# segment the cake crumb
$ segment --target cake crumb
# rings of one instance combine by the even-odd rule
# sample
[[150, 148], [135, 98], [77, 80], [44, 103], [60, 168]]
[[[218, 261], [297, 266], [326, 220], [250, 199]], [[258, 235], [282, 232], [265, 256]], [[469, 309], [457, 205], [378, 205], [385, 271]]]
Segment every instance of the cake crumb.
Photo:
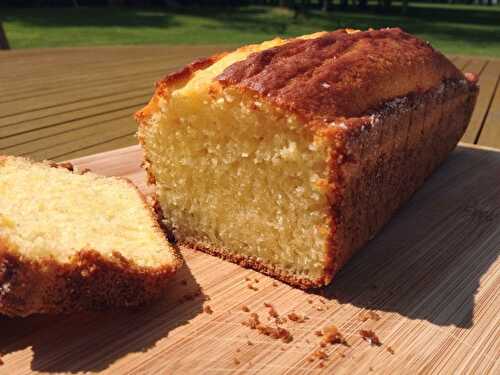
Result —
[[324, 362], [320, 362], [319, 365], [320, 368], [324, 368], [325, 366]]
[[394, 355], [395, 353], [394, 349], [390, 346], [389, 345], [386, 349], [390, 354]]
[[248, 320], [242, 322], [243, 325], [247, 326], [251, 329], [256, 329], [257, 325], [259, 325], [260, 324], [259, 317], [257, 313], [251, 313], [249, 318], [248, 319]]
[[236, 351], [237, 352], [239, 353], [241, 350], [240, 348], [237, 348]]
[[305, 321], [305, 317], [298, 314], [294, 312], [292, 312], [287, 315], [288, 319], [297, 323], [302, 323]]
[[315, 359], [311, 356], [307, 358], [308, 363], [309, 362], [313, 362], [314, 360]]
[[210, 305], [205, 305], [203, 309], [205, 313], [210, 314], [214, 313], [213, 312], [213, 311]]
[[248, 346], [253, 346], [254, 345], [252, 341], [248, 340], [247, 343]]
[[313, 354], [315, 357], [321, 360], [324, 360], [328, 358], [328, 355], [322, 350], [316, 350]]
[[331, 325], [326, 327], [323, 329], [323, 340], [322, 342], [330, 344], [341, 344], [347, 346], [349, 345], [342, 334], [335, 325]]
[[313, 300], [309, 298], [308, 300], [307, 298], [307, 302], [310, 304], [314, 303], [313, 302]]
[[278, 285], [279, 284], [275, 281], [273, 281], [272, 284], [273, 287], [277, 287]]
[[255, 283], [259, 283], [260, 280], [257, 278], [255, 278], [254, 281]]
[[370, 372], [374, 371], [373, 367], [370, 366], [369, 369]]
[[258, 291], [258, 288], [251, 283], [248, 283], [247, 286], [247, 288], [255, 291]]
[[241, 308], [242, 311], [246, 312], [250, 312], [250, 308], [249, 310], [248, 306], [244, 305], [242, 305]]
[[274, 327], [267, 325], [262, 324], [259, 319], [258, 313], [251, 313], [249, 318], [241, 323], [251, 329], [255, 329], [261, 334], [271, 337], [275, 339], [281, 339], [284, 343], [288, 343], [293, 341], [293, 337], [289, 331], [281, 327]]
[[373, 311], [363, 311], [363, 312], [359, 314], [359, 319], [364, 322], [371, 319], [372, 320], [377, 321], [381, 319], [380, 315]]
[[316, 330], [314, 333], [315, 335], [319, 337], [323, 336], [323, 334], [321, 330]]
[[233, 357], [233, 361], [235, 365], [239, 365], [240, 363], [239, 359], [235, 357], [234, 359]]
[[246, 276], [245, 279], [245, 281], [251, 281], [252, 279], [248, 276]]
[[280, 351], [286, 351], [286, 348], [282, 346], [280, 349], [282, 350]]
[[310, 340], [308, 339], [307, 339], [304, 341], [308, 344], [310, 344]]
[[360, 330], [359, 333], [363, 339], [369, 343], [374, 346], [381, 346], [382, 344], [379, 339], [377, 335], [373, 331], [369, 330]]

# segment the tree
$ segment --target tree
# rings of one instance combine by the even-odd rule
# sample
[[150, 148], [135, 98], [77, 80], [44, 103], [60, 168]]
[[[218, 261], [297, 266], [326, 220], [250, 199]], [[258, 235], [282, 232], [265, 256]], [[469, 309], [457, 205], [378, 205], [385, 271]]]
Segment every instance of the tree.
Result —
[[408, 5], [409, 1], [407, 0], [402, 0], [402, 14], [407, 14], [408, 10]]
[[330, 0], [322, 0], [322, 4], [321, 8], [323, 12], [327, 12], [331, 9], [331, 5], [332, 1]]

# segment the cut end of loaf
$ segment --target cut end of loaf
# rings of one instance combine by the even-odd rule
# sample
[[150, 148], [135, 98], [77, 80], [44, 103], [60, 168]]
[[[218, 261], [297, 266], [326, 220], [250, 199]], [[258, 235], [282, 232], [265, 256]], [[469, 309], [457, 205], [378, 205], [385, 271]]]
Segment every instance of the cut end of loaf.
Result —
[[329, 204], [324, 193], [327, 183], [327, 171], [328, 148], [324, 140], [303, 128], [294, 118], [284, 117], [267, 106], [251, 98], [244, 97], [237, 91], [224, 90], [218, 93], [186, 89], [172, 92], [171, 100], [166, 105], [168, 115], [159, 117], [140, 130], [140, 137], [147, 146], [146, 155], [151, 173], [155, 176], [157, 198], [164, 211], [167, 225], [180, 241], [226, 257], [254, 263], [271, 273], [276, 272], [298, 280], [322, 280], [329, 229], [328, 213]]

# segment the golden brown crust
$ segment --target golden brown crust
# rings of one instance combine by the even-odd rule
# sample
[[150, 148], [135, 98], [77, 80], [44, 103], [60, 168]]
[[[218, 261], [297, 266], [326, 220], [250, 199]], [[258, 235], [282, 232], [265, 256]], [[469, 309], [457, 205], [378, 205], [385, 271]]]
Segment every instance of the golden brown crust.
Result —
[[167, 98], [171, 89], [171, 88], [186, 82], [191, 78], [196, 71], [207, 68], [225, 56], [228, 53], [221, 53], [205, 58], [201, 58], [196, 60], [179, 70], [169, 74], [161, 80], [156, 83], [156, 90], [150, 102], [142, 109], [135, 114], [135, 118], [142, 126], [146, 125], [146, 119], [159, 110], [158, 102], [160, 97]]
[[308, 289], [321, 287], [325, 285], [324, 278], [312, 279], [303, 276], [291, 274], [274, 266], [254, 257], [233, 253], [225, 249], [217, 248], [204, 242], [187, 241], [179, 240], [179, 246], [197, 250], [216, 256], [246, 268], [250, 268], [275, 278], [288, 284], [303, 289]]
[[296, 39], [282, 45], [252, 54], [244, 60], [231, 65], [215, 79], [224, 86], [233, 86], [255, 93], [276, 106], [299, 115], [307, 121], [316, 120], [330, 122], [340, 117], [348, 118], [360, 116], [382, 105], [385, 101], [414, 92], [421, 93], [439, 85], [445, 79], [464, 79], [463, 74], [445, 57], [423, 41], [398, 29], [383, 29], [352, 33], [343, 30], [327, 33], [313, 39]]
[[[37, 313], [66, 313], [84, 310], [99, 310], [107, 308], [135, 306], [153, 301], [161, 296], [168, 286], [167, 280], [183, 265], [182, 257], [177, 247], [170, 244], [176, 260], [171, 264], [154, 267], [143, 267], [130, 262], [118, 251], [113, 252], [111, 257], [102, 256], [99, 252], [93, 249], [83, 249], [78, 252], [67, 262], [63, 263], [51, 258], [32, 260], [24, 258], [10, 248], [8, 242], [0, 236], [0, 314], [12, 316], [25, 316]], [[153, 230], [164, 236], [161, 224], [163, 218], [161, 212], [149, 205], [145, 197], [133, 183], [126, 178], [115, 178], [127, 182], [137, 193], [153, 221]], [[62, 163], [44, 162], [51, 167], [65, 169], [70, 173], [82, 173], [70, 163]]]
[[468, 125], [478, 93], [478, 89], [475, 78], [465, 80], [449, 80], [442, 85], [423, 94], [413, 94], [387, 103], [379, 110], [364, 118], [349, 119], [342, 130], [332, 129], [330, 135], [337, 146], [333, 151], [330, 162], [330, 174], [331, 230], [326, 251], [325, 278], [332, 278], [354, 253], [372, 239], [376, 234], [446, 158], [455, 147]]
[[94, 250], [83, 250], [74, 255], [68, 263], [63, 263], [50, 259], [35, 261], [22, 258], [0, 241], [0, 313], [11, 316], [25, 316], [36, 313], [66, 313], [83, 310], [100, 310], [105, 308], [134, 306], [149, 302], [161, 296], [167, 286], [167, 282], [177, 269], [169, 265], [153, 269], [140, 267], [129, 262], [116, 251], [111, 258], [106, 258]]

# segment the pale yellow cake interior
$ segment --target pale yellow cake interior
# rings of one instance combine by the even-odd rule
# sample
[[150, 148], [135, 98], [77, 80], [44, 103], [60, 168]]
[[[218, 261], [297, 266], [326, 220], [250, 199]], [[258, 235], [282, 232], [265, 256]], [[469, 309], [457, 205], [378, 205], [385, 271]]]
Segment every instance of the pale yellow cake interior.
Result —
[[292, 275], [314, 279], [322, 276], [328, 229], [328, 202], [323, 190], [327, 176], [328, 147], [295, 118], [282, 116], [262, 101], [245, 97], [235, 89], [209, 91], [215, 77], [231, 64], [245, 58], [249, 53], [287, 42], [279, 39], [259, 45], [249, 46], [227, 55], [209, 68], [195, 73], [194, 77], [182, 87], [175, 87], [167, 98], [159, 99], [159, 111], [153, 114], [138, 132], [145, 144], [146, 154], [156, 180], [157, 194], [168, 224], [180, 241], [203, 243], [213, 248], [254, 257], [272, 267], [276, 266]]
[[154, 227], [155, 222], [141, 197], [135, 188], [123, 180], [99, 177], [93, 174], [76, 175], [63, 169], [52, 168], [43, 164], [33, 164], [24, 159], [10, 157], [0, 163], [0, 243], [6, 243], [10, 249], [30, 259], [52, 258], [62, 262], [68, 261], [79, 250], [94, 249], [104, 256], [111, 256], [112, 252], [116, 251], [139, 266], [156, 267], [174, 262], [174, 256], [171, 248], [161, 231]]

